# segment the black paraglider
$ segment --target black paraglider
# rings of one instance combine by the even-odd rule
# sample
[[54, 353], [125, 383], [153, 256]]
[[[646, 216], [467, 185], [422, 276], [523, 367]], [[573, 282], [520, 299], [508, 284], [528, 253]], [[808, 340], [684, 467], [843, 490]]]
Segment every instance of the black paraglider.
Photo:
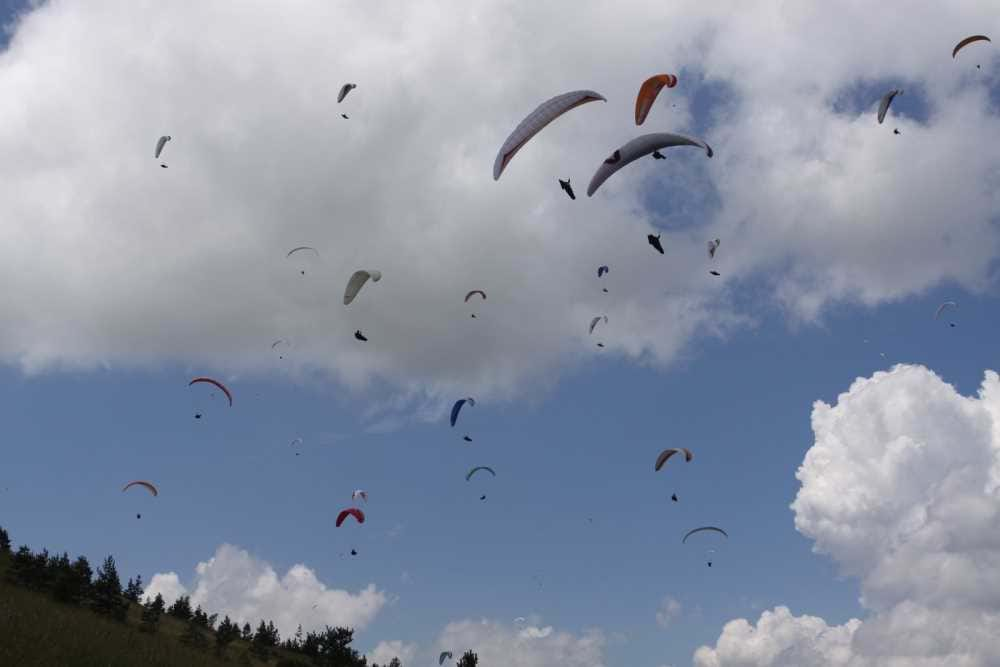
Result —
[[677, 496], [676, 494], [672, 494], [671, 499], [673, 502], [677, 502], [679, 501]]
[[360, 341], [366, 342], [368, 341], [367, 337], [364, 336], [360, 330], [357, 330], [354, 335], [355, 339], [356, 339]]
[[194, 416], [195, 419], [201, 419], [202, 417], [201, 413], [196, 413]]
[[652, 156], [654, 159], [659, 160], [665, 159], [665, 156], [657, 150], [653, 151]]
[[467, 435], [465, 435], [464, 437], [463, 435], [463, 440], [467, 442], [472, 442], [472, 438]]
[[355, 556], [359, 553], [354, 549], [351, 550], [351, 555], [354, 556]]
[[346, 119], [350, 119], [349, 118], [346, 114], [341, 114], [342, 118]]
[[141, 514], [139, 514], [137, 513], [136, 517], [137, 519], [141, 519]]
[[160, 166], [165, 169], [169, 167], [165, 164], [161, 164]]
[[482, 495], [480, 498], [481, 501], [485, 501], [486, 497], [486, 495]]
[[602, 348], [606, 347], [604, 345], [604, 344], [599, 342], [598, 344], [597, 342], [597, 347]]
[[563, 181], [562, 179], [558, 179], [560, 184], [560, 187], [566, 192], [570, 199], [575, 200], [576, 198], [574, 193], [570, 184], [570, 180]]
[[660, 241], [660, 235], [656, 235], [649, 234], [647, 237], [648, 243], [661, 254], [664, 254], [664, 251]]
[[901, 135], [901, 133], [898, 129], [894, 129], [893, 133], [896, 135]]
[[714, 276], [721, 276], [721, 275], [718, 271], [714, 270], [710, 270], [710, 274]]

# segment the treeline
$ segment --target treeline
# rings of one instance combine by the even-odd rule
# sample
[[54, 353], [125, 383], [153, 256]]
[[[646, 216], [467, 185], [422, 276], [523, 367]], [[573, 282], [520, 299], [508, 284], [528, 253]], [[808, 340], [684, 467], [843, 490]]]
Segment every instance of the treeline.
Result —
[[[61, 603], [83, 607], [122, 623], [128, 623], [128, 610], [133, 604], [141, 607], [139, 630], [148, 633], [158, 633], [162, 616], [169, 616], [185, 624], [181, 641], [199, 650], [214, 650], [219, 657], [227, 657], [227, 648], [236, 640], [246, 642], [253, 657], [265, 663], [275, 660], [275, 667], [380, 667], [375, 664], [368, 666], [367, 659], [350, 646], [353, 640], [353, 629], [327, 626], [320, 632], [303, 632], [301, 624], [293, 637], [282, 640], [273, 622], [261, 620], [255, 630], [247, 622], [241, 627], [226, 615], [220, 622], [217, 614], [209, 614], [199, 606], [192, 610], [190, 596], [181, 596], [168, 608], [161, 594], [141, 603], [144, 592], [141, 575], [122, 586], [113, 556], [108, 555], [95, 574], [86, 556], [80, 556], [71, 561], [67, 553], [52, 555], [45, 549], [35, 554], [25, 545], [12, 552], [9, 534], [0, 527], [0, 558], [10, 558], [5, 578], [14, 585], [49, 595]], [[477, 661], [467, 662], [468, 653], [459, 663], [459, 667], [475, 667]], [[403, 667], [397, 657], [385, 667]]]

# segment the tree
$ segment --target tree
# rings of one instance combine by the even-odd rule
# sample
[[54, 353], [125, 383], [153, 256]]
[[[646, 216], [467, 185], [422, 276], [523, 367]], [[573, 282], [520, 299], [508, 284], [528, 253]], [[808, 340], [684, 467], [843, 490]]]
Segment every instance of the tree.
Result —
[[333, 628], [327, 625], [321, 633], [308, 632], [302, 646], [302, 652], [313, 659], [314, 663], [326, 667], [339, 667], [356, 666], [362, 667], [367, 664], [365, 658], [349, 646], [353, 639], [353, 630], [341, 627]]
[[270, 620], [266, 625], [262, 619], [257, 629], [253, 636], [250, 649], [255, 655], [265, 661], [267, 661], [272, 653], [272, 649], [278, 645], [280, 641], [277, 629]]
[[401, 662], [398, 657], [394, 657], [390, 662], [387, 667], [403, 667]]
[[52, 592], [56, 600], [70, 604], [79, 604], [88, 597], [90, 591], [92, 574], [89, 564], [85, 558], [81, 557], [71, 564], [67, 552], [62, 555], [49, 560], [49, 568], [53, 582]]
[[241, 639], [245, 641], [251, 641], [253, 637], [253, 632], [249, 622], [245, 622], [241, 634]]
[[147, 601], [143, 606], [140, 622], [140, 630], [149, 633], [154, 633], [157, 631], [161, 615], [163, 614], [165, 605], [162, 595], [158, 593], [155, 599]]
[[161, 614], [165, 612], [165, 601], [161, 593], [157, 593], [156, 597], [152, 601], [150, 604]]
[[208, 646], [209, 642], [203, 631], [204, 626], [193, 617], [188, 620], [185, 632], [181, 637], [181, 641], [199, 650], [205, 650]]
[[167, 611], [170, 616], [186, 621], [192, 618], [193, 614], [190, 603], [190, 599], [189, 596], [183, 595], [176, 599]]
[[457, 664], [457, 667], [476, 667], [478, 663], [478, 658], [477, 654], [468, 649]]
[[10, 553], [11, 549], [11, 543], [9, 535], [7, 531], [0, 526], [0, 553]]
[[238, 624], [232, 622], [227, 614], [219, 625], [215, 632], [216, 636], [216, 652], [221, 655], [225, 653], [226, 649], [230, 643], [240, 637], [240, 630]]
[[124, 596], [129, 600], [136, 603], [139, 602], [144, 592], [141, 575], [138, 575], [134, 581], [130, 578], [124, 592]]
[[127, 613], [128, 603], [122, 596], [122, 589], [114, 558], [109, 555], [99, 569], [92, 590], [92, 598], [95, 610], [100, 613], [108, 615], [117, 620], [124, 621]]

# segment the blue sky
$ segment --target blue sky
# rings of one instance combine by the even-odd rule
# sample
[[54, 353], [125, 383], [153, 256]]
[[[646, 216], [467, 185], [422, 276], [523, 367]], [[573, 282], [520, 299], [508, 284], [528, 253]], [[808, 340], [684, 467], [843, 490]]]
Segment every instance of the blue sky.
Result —
[[[401, 165], [433, 139], [434, 113], [410, 121], [372, 103], [361, 84], [351, 114], [411, 124], [399, 147], [377, 142], [374, 152], [399, 151], [398, 167], [343, 166], [345, 177], [365, 173], [327, 216], [323, 151], [295, 124], [260, 135], [281, 109], [245, 121], [235, 109], [242, 88], [285, 79], [238, 50], [266, 10], [227, 24], [224, 4], [189, 19], [220, 38], [218, 59], [231, 67], [221, 87], [199, 97], [185, 87], [193, 77], [212, 82], [213, 46], [183, 65], [182, 19], [165, 9], [155, 19], [155, 51], [115, 31], [144, 22], [141, 12], [93, 22], [83, 2], [44, 7], [21, 46], [0, 60], [0, 79], [36, 102], [64, 63], [52, 35], [109, 29], [138, 60], [83, 50], [133, 82], [148, 76], [173, 92], [152, 126], [142, 123], [142, 94], [114, 98], [134, 112], [101, 121], [110, 92], [73, 91], [85, 120], [55, 134], [87, 136], [67, 149], [65, 172], [18, 138], [0, 137], [58, 193], [36, 200], [10, 186], [0, 200], [34, 224], [10, 229], [3, 238], [29, 240], [13, 252], [26, 298], [13, 306], [0, 346], [7, 452], [0, 473], [0, 523], [20, 543], [99, 558], [113, 552], [125, 576], [175, 572], [191, 591], [196, 568], [226, 542], [273, 566], [279, 575], [302, 562], [328, 587], [356, 593], [372, 582], [387, 600], [356, 635], [363, 651], [384, 640], [403, 640], [425, 664], [447, 623], [480, 618], [511, 624], [515, 616], [579, 636], [597, 628], [606, 664], [688, 665], [697, 646], [714, 644], [726, 622], [782, 605], [836, 624], [867, 616], [856, 577], [847, 577], [794, 526], [795, 472], [816, 439], [809, 417], [817, 399], [833, 405], [854, 380], [901, 363], [926, 365], [963, 395], [976, 394], [986, 369], [995, 368], [997, 204], [988, 192], [966, 202], [967, 179], [996, 179], [993, 149], [960, 175], [950, 154], [933, 155], [956, 180], [927, 195], [954, 204], [955, 220], [944, 220], [909, 201], [931, 169], [910, 142], [935, 145], [974, 122], [996, 128], [996, 109], [979, 101], [1000, 95], [995, 75], [983, 72], [956, 89], [927, 92], [932, 76], [901, 58], [818, 96], [817, 134], [868, 143], [871, 171], [844, 183], [877, 182], [887, 153], [911, 171], [855, 192], [833, 189], [817, 208], [799, 178], [817, 162], [838, 163], [835, 150], [786, 171], [781, 163], [758, 167], [747, 127], [729, 128], [735, 114], [766, 125], [768, 73], [753, 85], [725, 79], [725, 46], [675, 68], [692, 87], [653, 111], [676, 114], [682, 130], [711, 139], [717, 158], [678, 149], [665, 164], [641, 162], [609, 181], [607, 196], [568, 202], [553, 185], [569, 168], [581, 194], [596, 154], [637, 130], [596, 120], [586, 151], [574, 138], [588, 121], [630, 106], [629, 92], [552, 127], [553, 143], [523, 149], [498, 185], [488, 181], [489, 156], [542, 90], [563, 91], [564, 79], [532, 81], [523, 62], [498, 72], [495, 79], [519, 90], [513, 100], [418, 168]], [[127, 150], [150, 147], [166, 117], [177, 127], [169, 172], [136, 175]], [[484, 286], [491, 295], [470, 323], [458, 295], [441, 313], [406, 304], [443, 283], [457, 292]], [[356, 308], [341, 310], [338, 287], [352, 269], [372, 261], [388, 264], [384, 283], [367, 285]], [[310, 82], [289, 81], [285, 99], [311, 129], [330, 130]], [[303, 281], [282, 253], [323, 234], [321, 266]], [[686, 530], [709, 523], [729, 531], [707, 569], [702, 545], [679, 543]], [[365, 525], [333, 526], [355, 487], [370, 492]], [[577, 65], [576, 81], [635, 87], [615, 80], [615, 62]], [[234, 392], [233, 408], [187, 382], [198, 374], [220, 377]], [[381, 184], [425, 177], [430, 195], [370, 195]], [[665, 447], [689, 447], [695, 459], [653, 473], [654, 458]], [[883, 127], [874, 123], [874, 103], [885, 89], [906, 87]], [[582, 331], [593, 312], [610, 312], [603, 352]], [[196, 137], [241, 147], [229, 154], [185, 157]], [[398, 50], [415, 58], [413, 81], [426, 80], [438, 61], [418, 62], [419, 35]], [[703, 242], [721, 234], [720, 281], [709, 276]], [[120, 130], [127, 145], [88, 159], [94, 139]], [[299, 57], [290, 30], [274, 38], [276, 59]], [[444, 418], [452, 400], [476, 395], [453, 430]], [[807, 121], [777, 151], [808, 152]], [[875, 192], [900, 214], [852, 210]], [[554, 19], [525, 15], [517, 34], [526, 39]], [[661, 258], [645, 245], [645, 234], [662, 229], [669, 253]], [[945, 101], [960, 95], [979, 115], [954, 118]], [[132, 478], [156, 482], [160, 497], [120, 488]], [[667, 597], [681, 605], [667, 628], [655, 620]], [[932, 316], [945, 299], [959, 302], [950, 326]], [[37, 64], [37, 86], [15, 77], [15, 63]], [[297, 342], [280, 361], [269, 344], [286, 335]], [[605, 296], [593, 274], [599, 262], [612, 265]], [[170, 183], [175, 172], [196, 171], [203, 182]], [[498, 476], [463, 477], [476, 465], [492, 466]], [[348, 337], [360, 325], [371, 338], [365, 349]], [[429, 101], [416, 82], [400, 97]], [[378, 45], [344, 58], [354, 66]], [[760, 210], [745, 198], [760, 186]], [[330, 143], [361, 145], [353, 134]], [[361, 221], [350, 239], [347, 218]]]

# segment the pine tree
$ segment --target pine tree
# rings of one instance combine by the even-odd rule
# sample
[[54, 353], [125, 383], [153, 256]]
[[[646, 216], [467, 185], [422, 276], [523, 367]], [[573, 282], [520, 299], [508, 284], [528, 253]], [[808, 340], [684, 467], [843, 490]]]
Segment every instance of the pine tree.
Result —
[[174, 603], [167, 611], [168, 614], [183, 621], [186, 621], [192, 618], [193, 614], [190, 604], [190, 600], [189, 596], [183, 595], [176, 599]]
[[478, 663], [478, 658], [477, 654], [468, 649], [457, 664], [457, 667], [476, 667]]
[[263, 620], [261, 620], [251, 642], [250, 651], [261, 660], [266, 661], [270, 658], [271, 652], [271, 635], [267, 626]]
[[161, 593], [157, 593], [156, 597], [152, 601], [152, 606], [161, 614], [165, 613], [165, 601]]
[[138, 603], [142, 597], [144, 590], [143, 588], [141, 575], [138, 575], [134, 581], [130, 578], [124, 592], [124, 596], [130, 601]]
[[106, 614], [117, 620], [124, 621], [127, 613], [128, 603], [122, 596], [122, 588], [113, 556], [109, 555], [99, 569], [92, 590], [92, 598], [95, 610], [101, 613]]
[[401, 662], [398, 657], [394, 657], [390, 662], [387, 667], [403, 667]]
[[206, 649], [210, 643], [205, 635], [203, 628], [204, 626], [193, 617], [188, 620], [185, 632], [181, 637], [181, 641], [197, 649], [202, 650]]
[[79, 604], [87, 596], [90, 585], [91, 572], [87, 563], [79, 564], [79, 560], [75, 563], [71, 564], [65, 551], [63, 555], [50, 559], [49, 568], [53, 581], [52, 590], [54, 598], [61, 602], [72, 604]]
[[10, 553], [11, 549], [11, 543], [9, 535], [7, 531], [0, 526], [0, 553]]
[[232, 622], [227, 614], [219, 625], [215, 632], [216, 636], [216, 650], [219, 655], [224, 654], [227, 647], [230, 643], [240, 637], [240, 630], [238, 624]]
[[252, 640], [253, 636], [253, 632], [249, 622], [245, 622], [241, 632], [241, 639], [248, 642]]
[[158, 629], [160, 618], [163, 613], [164, 603], [162, 595], [158, 594], [154, 600], [148, 600], [143, 606], [140, 623], [140, 630], [149, 633], [155, 633]]

